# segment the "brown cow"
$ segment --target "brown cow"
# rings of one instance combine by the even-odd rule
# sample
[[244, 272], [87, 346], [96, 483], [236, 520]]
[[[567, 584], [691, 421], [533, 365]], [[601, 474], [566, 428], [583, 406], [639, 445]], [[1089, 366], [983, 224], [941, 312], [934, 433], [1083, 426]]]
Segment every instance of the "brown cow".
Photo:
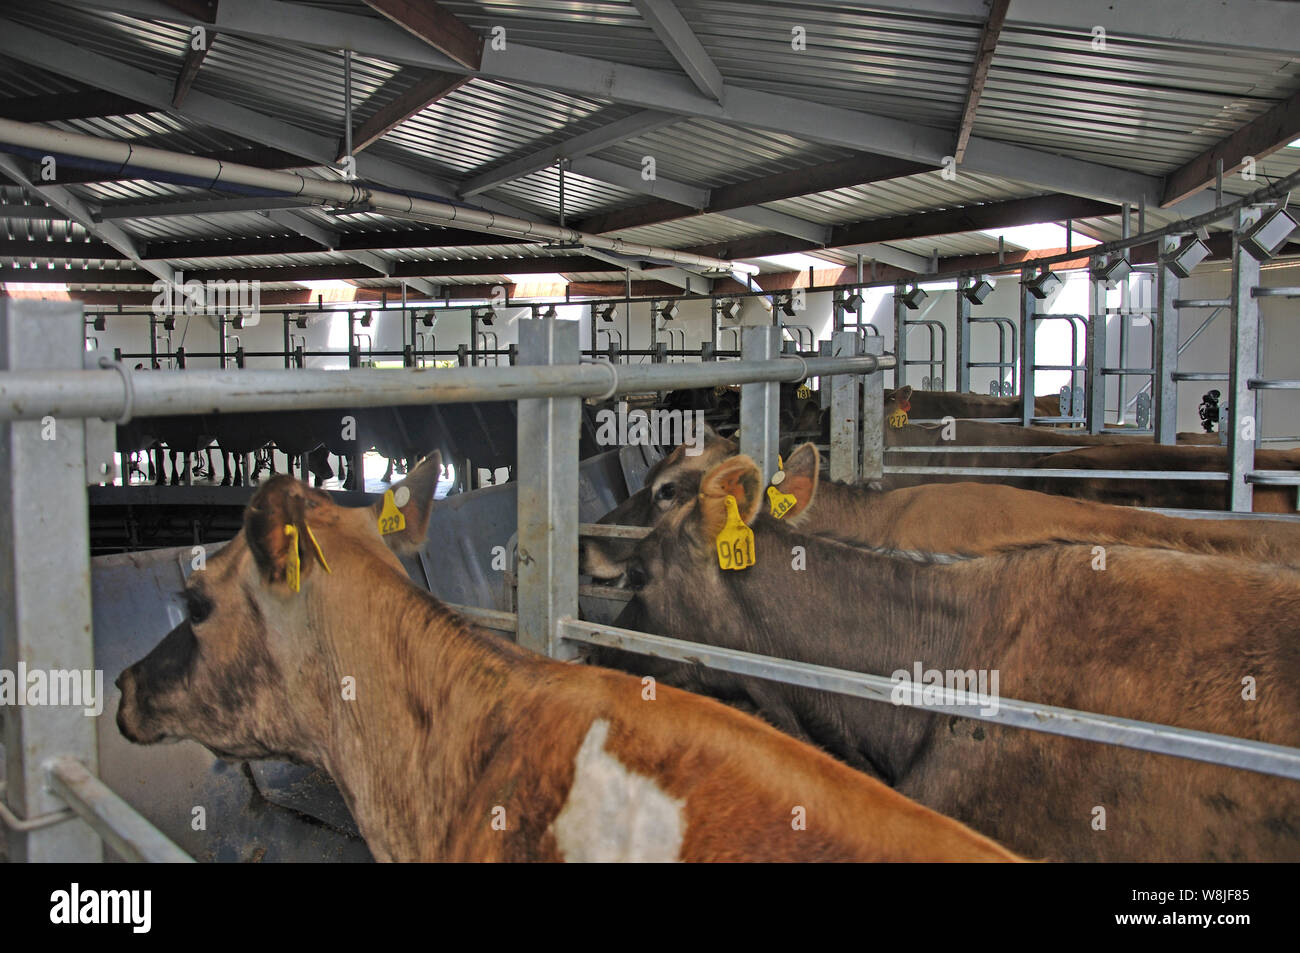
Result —
[[[880, 552], [810, 535], [759, 512], [764, 480], [750, 459], [736, 456], [709, 470], [690, 504], [669, 513], [639, 545], [629, 575], [638, 593], [619, 623], [677, 638], [889, 677], [902, 686], [916, 666], [969, 677], [982, 671], [1000, 675], [1000, 695], [1291, 746], [1300, 745], [1300, 640], [1300, 571], [1221, 557], [1118, 546], [1106, 547], [1104, 569], [1091, 545], [1040, 545], [946, 564], [895, 552]], [[725, 696], [743, 690], [766, 717], [844, 757], [864, 761], [908, 796], [983, 829], [1025, 854], [1075, 860], [1300, 860], [1300, 784], [1290, 780], [975, 721], [692, 667], [687, 683]], [[720, 570], [715, 540], [724, 524], [728, 495], [754, 529], [756, 564], [739, 572]], [[651, 672], [656, 659], [631, 669]]]
[[[1300, 525], [1272, 520], [1192, 520], [987, 483], [933, 484], [881, 492], [870, 488], [820, 480], [820, 462], [814, 445], [806, 444], [796, 449], [785, 463], [785, 478], [779, 489], [807, 499], [811, 488], [817, 487], [815, 505], [803, 506], [798, 516], [788, 517], [805, 532], [834, 535], [869, 545], [932, 552], [990, 554], [1010, 546], [1065, 539], [1099, 545], [1123, 544], [1238, 556], [1254, 560], [1300, 566]], [[601, 522], [650, 526], [672, 508], [684, 506], [696, 495], [703, 473], [738, 450], [734, 441], [709, 436], [701, 454], [691, 458], [677, 449], [647, 473], [646, 486], [605, 516]], [[611, 539], [585, 539], [582, 545], [582, 571], [602, 580], [621, 577], [635, 544]]]
[[[1075, 479], [1043, 477], [1029, 479], [1025, 486], [1058, 495], [1123, 505], [1220, 510], [1227, 508], [1227, 485], [1225, 481], [1116, 479]], [[1173, 446], [1148, 444], [1144, 446], [1091, 447], [1040, 458], [1032, 465], [1041, 468], [1215, 471], [1228, 472], [1227, 448], [1220, 446]], [[1295, 513], [1297, 509], [1297, 487], [1256, 485], [1253, 492], [1253, 511], [1267, 513]], [[1255, 469], [1293, 471], [1300, 470], [1300, 450], [1256, 450]]]
[[119, 729], [131, 741], [146, 744], [189, 737], [227, 759], [287, 758], [321, 767], [334, 777], [373, 854], [380, 860], [1015, 860], [1000, 846], [752, 718], [712, 701], [664, 687], [652, 692], [628, 675], [549, 660], [477, 629], [410, 582], [393, 551], [410, 551], [424, 540], [439, 463], [435, 454], [394, 490], [406, 528], [380, 537], [382, 507], [342, 509], [327, 494], [285, 476], [272, 479], [253, 496], [240, 534], [188, 581], [189, 616], [147, 656], [120, 675]]
[[[1022, 405], [1020, 396], [999, 396], [971, 393], [914, 389], [908, 384], [898, 390], [885, 390], [885, 406], [891, 409], [905, 403], [909, 404], [908, 413], [910, 417], [925, 420], [939, 420], [945, 417], [964, 418], [1020, 418]], [[1035, 417], [1061, 417], [1059, 396], [1034, 397]]]

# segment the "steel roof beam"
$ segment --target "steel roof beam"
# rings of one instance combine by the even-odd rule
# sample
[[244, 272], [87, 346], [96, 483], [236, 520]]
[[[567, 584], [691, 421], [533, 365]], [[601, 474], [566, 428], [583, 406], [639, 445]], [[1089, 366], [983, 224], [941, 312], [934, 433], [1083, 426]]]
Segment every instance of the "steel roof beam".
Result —
[[678, 116], [651, 110], [644, 110], [629, 116], [602, 123], [597, 115], [598, 127], [590, 131], [549, 146], [525, 146], [529, 154], [469, 178], [460, 187], [461, 197], [468, 197], [547, 168], [560, 159], [576, 159], [678, 121]]
[[661, 42], [701, 92], [717, 101], [721, 101], [724, 93], [724, 82], [721, 74], [687, 22], [671, 0], [632, 0], [633, 4]]
[[193, 33], [187, 40], [187, 49], [184, 62], [176, 80], [171, 101], [172, 108], [180, 109], [189, 93], [213, 42], [215, 42], [217, 35], [214, 31], [205, 31], [202, 45], [197, 47], [194, 44], [196, 37]]
[[1241, 127], [1168, 175], [1161, 205], [1178, 202], [1215, 183], [1219, 162], [1223, 161], [1223, 174], [1227, 176], [1241, 168], [1245, 157], [1249, 156], [1258, 160], [1284, 147], [1300, 136], [1300, 93], [1297, 93]]
[[1007, 14], [1010, 0], [991, 0], [988, 17], [981, 33], [975, 61], [973, 65], [962, 116], [959, 124], [957, 138], [953, 154], [958, 164], [962, 163], [974, 123], [979, 104], [996, 49], [999, 37]]
[[[1072, 196], [1045, 195], [1035, 197], [972, 205], [938, 211], [915, 213], [868, 220], [834, 227], [828, 247], [833, 248], [1023, 225], [1117, 214], [1119, 210], [1111, 204]], [[817, 250], [816, 244], [782, 235], [761, 235], [727, 242], [718, 242], [692, 249], [697, 254], [716, 255], [715, 251], [702, 252], [701, 248], [726, 249], [726, 254], [717, 257], [743, 259]]]
[[456, 16], [443, 8], [434, 0], [363, 0], [367, 5], [458, 63], [472, 70], [479, 68], [483, 51], [482, 37]]
[[919, 274], [927, 274], [930, 270], [930, 259], [883, 243], [870, 243], [843, 247], [836, 250], [848, 254], [861, 254], [864, 259], [871, 260]]
[[931, 171], [928, 166], [884, 156], [862, 154], [851, 157], [715, 188], [710, 191], [707, 207], [698, 210], [671, 202], [662, 201], [594, 214], [581, 222], [584, 231], [604, 233], [682, 219], [700, 211], [711, 213], [756, 206], [771, 202], [850, 187]]
[[[710, 190], [658, 177], [646, 181], [640, 171], [592, 157], [572, 161], [569, 170], [585, 177], [612, 184], [629, 191], [654, 195], [683, 206], [710, 212], [711, 198]], [[723, 211], [719, 213], [726, 217], [767, 228], [777, 232], [802, 238], [820, 245], [830, 241], [831, 228], [759, 206], [750, 206]]]
[[[144, 258], [168, 260], [239, 257], [313, 252], [319, 250], [320, 244], [306, 237], [276, 236], [242, 236], [230, 238], [148, 242], [143, 248]], [[452, 229], [436, 230], [410, 230], [367, 232], [342, 232], [337, 247], [340, 251], [363, 250], [391, 250], [417, 248], [443, 248], [459, 246], [519, 244], [526, 243], [504, 240], [498, 236]]]
[[[406, 75], [409, 71], [417, 74], [413, 85], [377, 111], [352, 132], [352, 150], [355, 155], [405, 122], [468, 82], [469, 77], [428, 70], [411, 70], [398, 75]], [[341, 147], [338, 159], [343, 159]]]
[[95, 89], [67, 93], [62, 93], [5, 99], [0, 100], [0, 117], [25, 122], [49, 122], [139, 114], [147, 114], [158, 110], [154, 107], [124, 96]]
[[[166, 263], [144, 259], [134, 239], [113, 224], [95, 222], [89, 208], [67, 189], [61, 186], [51, 186], [39, 187], [26, 177], [11, 157], [0, 154], [0, 170], [31, 194], [40, 198], [83, 227], [88, 233], [119, 251], [151, 276], [149, 282], [156, 278], [173, 285], [175, 281], [173, 269]], [[6, 280], [15, 281], [31, 280], [30, 278], [14, 277]]]

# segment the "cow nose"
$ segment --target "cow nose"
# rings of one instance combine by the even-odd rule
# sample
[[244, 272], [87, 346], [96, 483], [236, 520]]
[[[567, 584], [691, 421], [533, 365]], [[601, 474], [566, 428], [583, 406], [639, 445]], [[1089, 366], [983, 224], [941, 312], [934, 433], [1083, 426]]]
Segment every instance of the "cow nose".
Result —
[[116, 679], [114, 683], [115, 687], [120, 691], [123, 690], [124, 681], [127, 671], [128, 670], [123, 670]]

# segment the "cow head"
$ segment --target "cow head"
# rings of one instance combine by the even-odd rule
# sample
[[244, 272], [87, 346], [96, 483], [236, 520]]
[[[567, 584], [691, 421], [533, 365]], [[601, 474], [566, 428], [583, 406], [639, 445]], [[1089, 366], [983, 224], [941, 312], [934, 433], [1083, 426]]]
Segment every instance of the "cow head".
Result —
[[[686, 454], [684, 445], [678, 447], [648, 471], [644, 486], [613, 510], [600, 519], [599, 523], [650, 527], [655, 525], [661, 517], [691, 501], [698, 491], [701, 478], [713, 465], [739, 452], [735, 441], [719, 436], [711, 430], [705, 430], [702, 452], [694, 456]], [[597, 579], [616, 579], [623, 574], [625, 561], [631, 556], [634, 542], [601, 538], [587, 538], [582, 541], [580, 551], [580, 571]]]
[[329, 494], [284, 475], [265, 482], [249, 503], [240, 533], [188, 579], [184, 594], [188, 616], [145, 657], [121, 673], [117, 682], [122, 694], [116, 722], [125, 738], [143, 744], [190, 738], [229, 760], [280, 756], [318, 765], [328, 723], [327, 703], [337, 694], [331, 665], [339, 647], [330, 641], [339, 624], [357, 624], [347, 616], [376, 573], [405, 573], [396, 555], [414, 551], [425, 538], [441, 461], [437, 452], [413, 468], [407, 479], [392, 488], [406, 526], [381, 537], [379, 526], [385, 503], [351, 509], [335, 505]]
[[[740, 518], [749, 525], [761, 514], [766, 481], [751, 457], [735, 454], [712, 467], [700, 478], [696, 493], [660, 517], [652, 533], [637, 543], [625, 563], [626, 580], [638, 597], [619, 623], [623, 625], [647, 616], [658, 621], [656, 631], [675, 631], [681, 624], [694, 628], [711, 625], [708, 619], [699, 618], [699, 611], [725, 611], [731, 601], [716, 554], [716, 540], [728, 518], [727, 497], [734, 497]], [[683, 618], [683, 589], [690, 591], [688, 618]], [[753, 574], [755, 568], [740, 571]]]

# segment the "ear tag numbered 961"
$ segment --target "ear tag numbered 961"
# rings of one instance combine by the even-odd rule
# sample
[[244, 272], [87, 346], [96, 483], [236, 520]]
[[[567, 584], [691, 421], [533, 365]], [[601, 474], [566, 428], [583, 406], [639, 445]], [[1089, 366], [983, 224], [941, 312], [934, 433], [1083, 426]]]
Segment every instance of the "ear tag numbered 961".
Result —
[[727, 511], [726, 523], [716, 539], [717, 552], [720, 568], [727, 570], [743, 570], [755, 564], [754, 537], [752, 531], [740, 517], [735, 496], [727, 495], [725, 502]]
[[384, 494], [382, 510], [378, 520], [378, 527], [381, 535], [389, 535], [403, 531], [406, 526], [404, 515], [395, 501], [393, 489], [388, 489]]

